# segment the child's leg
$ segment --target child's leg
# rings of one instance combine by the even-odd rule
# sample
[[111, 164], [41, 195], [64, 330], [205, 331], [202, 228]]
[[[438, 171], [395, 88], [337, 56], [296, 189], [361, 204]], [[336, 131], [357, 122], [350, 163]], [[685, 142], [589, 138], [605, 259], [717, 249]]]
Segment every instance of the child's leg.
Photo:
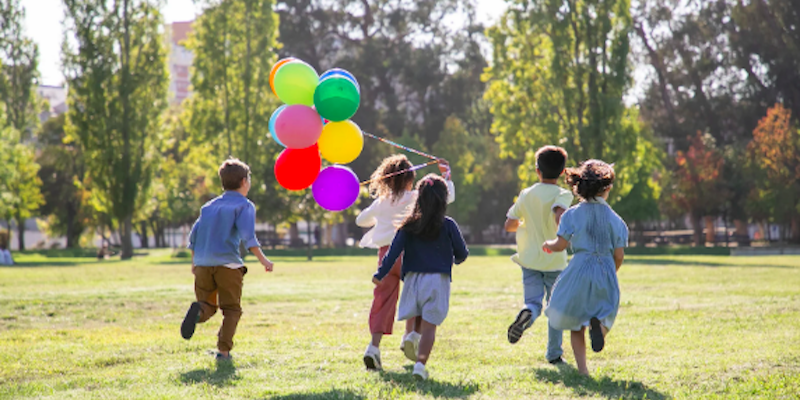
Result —
[[532, 325], [535, 320], [541, 313], [543, 309], [543, 299], [545, 295], [545, 273], [524, 268], [522, 268], [523, 274], [523, 283], [525, 307], [532, 312], [532, 318], [529, 324], [525, 327], [526, 329]]
[[206, 321], [212, 317], [217, 311], [218, 307], [217, 296], [217, 286], [214, 280], [214, 273], [217, 267], [197, 267], [195, 270], [195, 291], [197, 302], [199, 302], [201, 307], [201, 311], [197, 322], [201, 323]]
[[[369, 326], [372, 339], [371, 344], [376, 347], [379, 347], [383, 335], [392, 333], [396, 312], [397, 303], [399, 296], [400, 276], [402, 265], [402, 257], [400, 257], [381, 283], [375, 287], [373, 292], [374, 296], [369, 317]], [[388, 250], [388, 246], [380, 249], [378, 259], [382, 260]]]
[[571, 342], [577, 367], [580, 373], [587, 376], [589, 375], [586, 358], [585, 329], [583, 326], [580, 331], [571, 331]]
[[232, 269], [224, 267], [218, 267], [217, 271], [214, 276], [218, 289], [220, 307], [223, 314], [223, 320], [222, 325], [218, 334], [218, 349], [223, 355], [227, 356], [234, 345], [233, 338], [242, 313], [241, 304], [240, 305], [243, 283], [243, 277], [247, 271], [245, 266], [238, 269]]
[[[548, 344], [547, 348], [546, 359], [550, 361], [557, 359], [563, 355], [562, 343], [563, 339], [563, 332], [555, 329], [548, 323]], [[543, 272], [543, 281], [545, 290], [546, 300], [548, 305], [552, 294], [552, 290], [560, 271], [554, 272]]]
[[406, 329], [405, 333], [407, 334], [413, 332], [415, 332], [420, 333], [422, 321], [422, 316], [417, 316], [419, 317], [411, 318], [406, 320]]
[[422, 319], [420, 328], [421, 332], [421, 336], [417, 361], [425, 365], [427, 363], [435, 341], [436, 330], [437, 326]]

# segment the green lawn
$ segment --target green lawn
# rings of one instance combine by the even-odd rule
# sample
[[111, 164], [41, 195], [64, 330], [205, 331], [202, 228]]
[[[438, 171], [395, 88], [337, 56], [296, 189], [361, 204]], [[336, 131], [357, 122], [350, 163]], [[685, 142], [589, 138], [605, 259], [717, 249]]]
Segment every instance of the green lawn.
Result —
[[[581, 378], [573, 367], [557, 368], [545, 363], [546, 320], [539, 319], [516, 346], [507, 343], [506, 330], [522, 303], [520, 272], [506, 257], [474, 257], [454, 269], [450, 315], [441, 328], [429, 365], [431, 380], [417, 384], [410, 375], [410, 364], [398, 349], [399, 333], [385, 338], [383, 349], [384, 373], [365, 372], [361, 358], [368, 339], [367, 321], [375, 260], [371, 257], [330, 257], [308, 262], [298, 258], [276, 258], [276, 272], [268, 274], [253, 266], [245, 280], [243, 306], [245, 313], [240, 323], [233, 367], [217, 366], [212, 356], [221, 315], [200, 326], [191, 342], [179, 336], [179, 324], [192, 298], [193, 279], [186, 261], [174, 261], [163, 253], [126, 262], [97, 262], [91, 259], [49, 258], [43, 255], [18, 255], [21, 266], [0, 268], [0, 398], [107, 399], [169, 398], [180, 399], [262, 399], [567, 398], [650, 399], [683, 398], [797, 398], [800, 386], [800, 257], [738, 258], [719, 256], [631, 256], [620, 272], [623, 304], [603, 353], [588, 355], [592, 378]], [[574, 365], [566, 334], [565, 357]]]

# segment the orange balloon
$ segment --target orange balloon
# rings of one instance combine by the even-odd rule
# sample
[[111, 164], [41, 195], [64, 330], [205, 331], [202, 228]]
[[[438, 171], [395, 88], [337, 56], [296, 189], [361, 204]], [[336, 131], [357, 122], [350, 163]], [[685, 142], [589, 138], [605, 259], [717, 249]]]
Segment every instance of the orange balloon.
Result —
[[277, 96], [277, 94], [274, 87], [274, 78], [277, 71], [282, 65], [291, 61], [295, 61], [296, 59], [292, 57], [287, 57], [289, 58], [282, 59], [277, 62], [273, 67], [270, 73], [269, 82], [271, 88], [274, 94]]

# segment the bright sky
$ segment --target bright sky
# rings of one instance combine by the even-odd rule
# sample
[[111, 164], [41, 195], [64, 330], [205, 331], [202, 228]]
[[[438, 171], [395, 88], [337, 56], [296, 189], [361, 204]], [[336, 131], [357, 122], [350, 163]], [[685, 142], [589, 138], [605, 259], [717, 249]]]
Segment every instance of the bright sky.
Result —
[[[61, 0], [22, 0], [21, 2], [26, 11], [25, 27], [28, 35], [39, 44], [40, 59], [39, 68], [41, 75], [41, 83], [47, 85], [60, 85], [63, 81], [60, 65], [60, 49], [62, 38], [62, 23], [64, 11]], [[166, 0], [166, 5], [163, 11], [166, 22], [184, 21], [193, 20], [196, 12], [201, 8], [195, 7], [192, 0]], [[477, 14], [480, 21], [486, 23], [494, 22], [502, 13], [506, 6], [504, 0], [477, 0], [478, 7]]]

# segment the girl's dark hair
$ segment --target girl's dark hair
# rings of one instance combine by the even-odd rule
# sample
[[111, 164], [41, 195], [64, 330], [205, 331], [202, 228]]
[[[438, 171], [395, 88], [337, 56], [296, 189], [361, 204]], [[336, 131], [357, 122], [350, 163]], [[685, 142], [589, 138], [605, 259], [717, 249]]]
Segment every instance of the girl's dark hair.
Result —
[[566, 181], [568, 185], [572, 186], [575, 194], [586, 200], [593, 199], [613, 184], [615, 177], [613, 166], [608, 164], [601, 160], [591, 159], [581, 163], [577, 168], [570, 168], [566, 170]]
[[[395, 175], [391, 174], [406, 170], [409, 170], [412, 166], [410, 162], [405, 155], [394, 155], [384, 159], [378, 168], [372, 173], [369, 189], [371, 195], [378, 198], [382, 197], [391, 199], [392, 202], [397, 201], [415, 179], [415, 171], [409, 171]], [[388, 179], [383, 177], [391, 175]]]
[[433, 240], [437, 238], [444, 223], [445, 216], [447, 205], [448, 189], [443, 178], [433, 174], [428, 174], [417, 184], [418, 198], [412, 213], [408, 216], [402, 224], [401, 229], [408, 233], [422, 238], [428, 240]]

